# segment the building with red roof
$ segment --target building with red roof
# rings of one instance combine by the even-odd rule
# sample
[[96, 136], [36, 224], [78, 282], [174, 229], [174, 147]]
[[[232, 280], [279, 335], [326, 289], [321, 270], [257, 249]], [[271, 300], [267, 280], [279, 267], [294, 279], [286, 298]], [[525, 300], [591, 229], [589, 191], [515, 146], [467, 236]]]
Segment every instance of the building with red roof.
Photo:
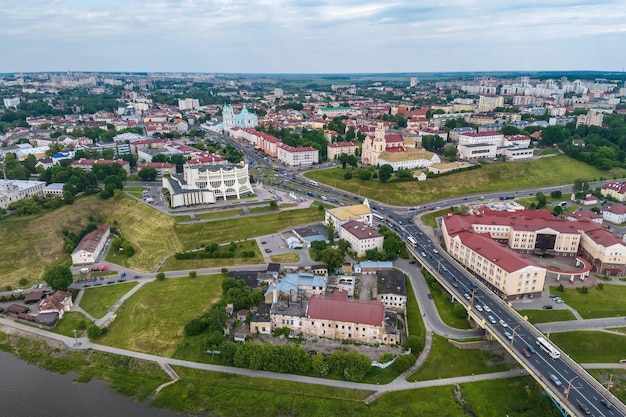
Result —
[[329, 160], [337, 159], [338, 156], [342, 154], [351, 155], [355, 155], [358, 148], [358, 144], [351, 142], [336, 142], [330, 143], [327, 147], [327, 156]]
[[346, 291], [337, 291], [330, 296], [313, 295], [306, 304], [291, 303], [291, 305], [285, 305], [281, 302], [274, 303], [271, 312], [272, 328], [287, 327], [306, 336], [321, 337], [342, 340], [351, 340], [362, 343], [375, 344], [395, 344], [399, 343], [395, 312], [385, 312], [385, 305], [378, 301], [372, 301], [349, 299]]
[[605, 220], [616, 224], [620, 224], [626, 222], [626, 206], [621, 204], [616, 204], [606, 207], [602, 208], [602, 216]]
[[531, 254], [540, 255], [578, 257], [587, 260], [598, 273], [606, 275], [624, 275], [626, 271], [626, 244], [604, 227], [592, 220], [582, 219], [575, 221], [556, 218], [546, 210], [522, 210], [514, 213], [493, 211], [485, 208], [477, 215], [457, 215], [445, 217], [442, 222], [442, 233], [446, 248], [453, 257], [483, 280], [490, 288], [507, 300], [540, 296], [544, 284], [546, 269], [525, 256]]
[[621, 183], [617, 182], [610, 182], [602, 186], [601, 190], [601, 194], [606, 197], [610, 197], [617, 201], [622, 202], [626, 201], [626, 182]]
[[279, 161], [285, 165], [293, 167], [307, 166], [319, 163], [319, 150], [312, 147], [294, 147], [281, 143], [277, 145], [277, 156]]

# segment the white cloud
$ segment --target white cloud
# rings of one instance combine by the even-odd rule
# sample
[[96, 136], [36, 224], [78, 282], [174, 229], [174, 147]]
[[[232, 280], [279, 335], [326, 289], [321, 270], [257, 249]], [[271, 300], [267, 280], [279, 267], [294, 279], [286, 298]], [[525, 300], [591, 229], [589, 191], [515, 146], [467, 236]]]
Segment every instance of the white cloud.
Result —
[[[263, 0], [256, 2], [237, 0], [109, 0], [95, 4], [81, 0], [27, 0], [16, 2], [0, 1], [0, 71], [48, 70], [53, 67], [99, 70], [278, 72], [332, 72], [416, 71], [511, 68], [516, 62], [502, 58], [525, 51], [544, 55], [529, 63], [536, 69], [555, 67], [566, 69], [588, 69], [590, 61], [578, 47], [581, 42], [590, 47], [588, 52], [603, 58], [593, 62], [594, 67], [621, 68], [623, 59], [609, 44], [626, 44], [626, 3], [618, 0], [587, 1], [583, 0], [496, 0], [488, 2], [475, 0], [396, 0], [392, 3], [372, 0]], [[28, 59], [29, 55], [46, 59]]]

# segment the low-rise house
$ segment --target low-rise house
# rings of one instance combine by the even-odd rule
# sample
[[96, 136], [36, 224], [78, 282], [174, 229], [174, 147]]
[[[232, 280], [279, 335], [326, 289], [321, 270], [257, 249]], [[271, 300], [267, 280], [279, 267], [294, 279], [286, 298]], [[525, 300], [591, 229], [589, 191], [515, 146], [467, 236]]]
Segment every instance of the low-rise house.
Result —
[[602, 208], [601, 214], [604, 219], [605, 220], [616, 224], [620, 224], [626, 222], [626, 205], [616, 204], [606, 207]]
[[376, 272], [377, 281], [377, 285], [373, 292], [373, 298], [381, 302], [385, 305], [385, 308], [400, 312], [406, 311], [407, 295], [405, 274], [397, 270], [384, 270]]
[[96, 262], [102, 251], [110, 234], [110, 230], [108, 226], [99, 226], [97, 229], [89, 233], [83, 237], [75, 249], [72, 254], [72, 259], [73, 265], [78, 265], [91, 264]]
[[393, 270], [393, 263], [390, 261], [367, 261], [358, 263], [354, 267], [354, 274], [373, 275], [378, 271], [383, 270]]
[[259, 306], [250, 322], [250, 331], [254, 333], [262, 334], [267, 335], [271, 334], [272, 327], [271, 326], [271, 320], [270, 313], [271, 305], [269, 304], [263, 303], [259, 305]]
[[53, 293], [48, 295], [40, 302], [39, 307], [39, 314], [52, 313], [58, 313], [60, 319], [63, 317], [64, 313], [70, 311], [73, 305], [71, 293], [63, 291], [58, 290]]
[[343, 223], [339, 229], [339, 238], [345, 240], [350, 244], [351, 248], [359, 257], [365, 256], [367, 250], [372, 250], [381, 251], [383, 247], [383, 243], [384, 237], [374, 228], [364, 223], [355, 220]]

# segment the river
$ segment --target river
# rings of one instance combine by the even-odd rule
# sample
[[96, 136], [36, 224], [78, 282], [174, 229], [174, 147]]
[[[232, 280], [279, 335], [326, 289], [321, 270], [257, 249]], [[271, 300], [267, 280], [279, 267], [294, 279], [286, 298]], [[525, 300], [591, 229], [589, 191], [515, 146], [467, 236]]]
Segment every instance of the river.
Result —
[[20, 360], [11, 354], [0, 351], [0, 416], [15, 417], [107, 417], [113, 416], [154, 417], [181, 417], [174, 412], [153, 408], [146, 404], [135, 401], [131, 398], [116, 393], [110, 389], [104, 381], [94, 380], [85, 384], [78, 384], [73, 382], [77, 374], [55, 374]]

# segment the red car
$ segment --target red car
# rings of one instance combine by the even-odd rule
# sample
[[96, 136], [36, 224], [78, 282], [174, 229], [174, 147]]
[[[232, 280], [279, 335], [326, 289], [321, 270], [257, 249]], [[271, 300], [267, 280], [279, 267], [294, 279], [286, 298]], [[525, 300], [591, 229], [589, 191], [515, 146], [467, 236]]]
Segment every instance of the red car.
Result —
[[521, 352], [526, 358], [529, 358], [531, 356], [529, 352], [525, 349], [522, 349]]

